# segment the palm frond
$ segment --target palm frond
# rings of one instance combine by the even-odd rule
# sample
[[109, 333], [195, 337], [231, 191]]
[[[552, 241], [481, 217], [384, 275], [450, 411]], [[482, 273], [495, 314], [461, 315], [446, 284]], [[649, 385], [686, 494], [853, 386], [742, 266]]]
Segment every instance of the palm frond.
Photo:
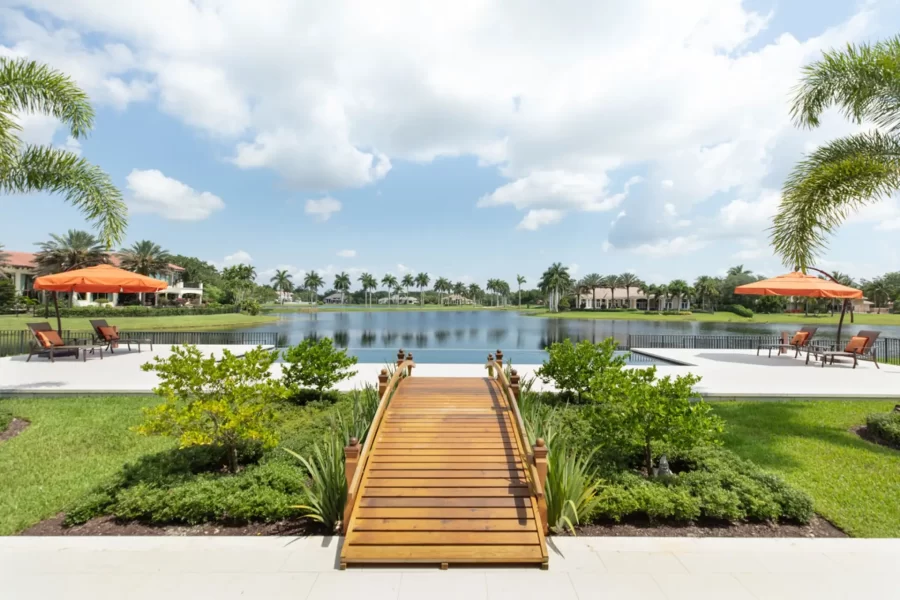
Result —
[[863, 205], [880, 199], [900, 189], [900, 141], [892, 136], [875, 131], [837, 139], [820, 148], [797, 165], [785, 183], [780, 207], [773, 224], [771, 238], [775, 251], [789, 268], [810, 266], [815, 258], [826, 248], [827, 238], [847, 217], [851, 211]]
[[858, 123], [871, 122], [895, 132], [900, 130], [900, 36], [873, 44], [849, 45], [845, 50], [834, 50], [824, 53], [822, 59], [804, 68], [804, 77], [795, 90], [792, 108], [792, 116], [798, 125], [812, 128], [819, 125], [820, 114], [833, 105], [839, 106], [846, 117]]
[[0, 192], [13, 193], [27, 193], [41, 191], [64, 194], [68, 202], [81, 210], [87, 219], [95, 223], [107, 248], [119, 243], [123, 237], [126, 227], [127, 209], [120, 192], [115, 186], [108, 175], [98, 167], [71, 152], [57, 148], [28, 145], [21, 152], [11, 156], [8, 164], [3, 165], [0, 174]]
[[68, 126], [73, 137], [78, 138], [85, 136], [93, 125], [94, 114], [87, 95], [69, 76], [46, 65], [24, 58], [1, 58], [0, 63], [0, 98], [5, 110], [48, 114], [54, 116]]

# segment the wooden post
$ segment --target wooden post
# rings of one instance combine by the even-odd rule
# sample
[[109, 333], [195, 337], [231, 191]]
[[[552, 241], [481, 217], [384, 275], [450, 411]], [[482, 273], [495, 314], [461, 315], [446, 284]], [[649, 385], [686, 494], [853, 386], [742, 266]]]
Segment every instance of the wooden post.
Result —
[[[349, 488], [355, 474], [361, 449], [357, 438], [350, 438], [350, 445], [344, 447], [345, 457], [345, 475], [348, 488]], [[347, 498], [343, 516], [342, 529], [345, 534], [348, 528], [353, 505], [355, 498], [350, 494]]]
[[510, 387], [517, 404], [520, 400], [520, 394], [521, 392], [519, 383], [520, 379], [517, 373], [517, 370], [513, 369], [510, 374]]
[[498, 349], [495, 354], [498, 367], [502, 368], [503, 354], [502, 350]]
[[[413, 366], [409, 365], [407, 368], [407, 375], [408, 377], [412, 375]], [[412, 353], [409, 353], [406, 357], [408, 361], [412, 362], [413, 361], [413, 357]]]
[[[545, 444], [545, 441], [541, 438], [537, 438], [534, 450], [534, 460], [540, 484], [540, 489], [544, 491], [546, 483], [548, 469], [547, 460], [548, 449]], [[547, 508], [545, 494], [543, 492], [538, 499], [539, 511], [543, 524], [545, 535], [549, 530], [549, 526], [547, 520]]]
[[487, 358], [488, 366], [488, 376], [492, 378], [494, 377], [494, 372], [493, 367], [491, 363], [495, 360], [493, 354], [489, 354]]
[[389, 378], [387, 369], [383, 368], [380, 373], [378, 377], [378, 397], [382, 398], [386, 392], [388, 380]]
[[401, 347], [398, 351], [397, 356], [397, 367], [401, 366], [405, 358], [404, 350]]

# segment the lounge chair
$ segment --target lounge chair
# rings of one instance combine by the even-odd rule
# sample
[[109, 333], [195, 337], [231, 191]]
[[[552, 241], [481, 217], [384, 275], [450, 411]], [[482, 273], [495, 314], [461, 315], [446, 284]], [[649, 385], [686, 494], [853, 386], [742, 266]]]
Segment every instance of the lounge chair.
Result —
[[761, 349], [767, 348], [769, 357], [771, 357], [772, 349], [778, 349], [780, 354], [791, 348], [795, 350], [795, 358], [799, 355], [803, 348], [808, 347], [818, 328], [809, 326], [807, 327], [802, 327], [789, 341], [783, 333], [782, 343], [772, 344], [759, 344], [757, 350], [757, 355], [759, 355]]
[[[63, 340], [49, 323], [27, 323], [35, 338], [30, 345], [29, 354], [25, 362], [29, 362], [33, 355], [48, 356], [51, 362], [55, 362], [55, 357], [74, 356], [77, 361], [80, 354], [84, 363], [86, 359], [87, 349], [94, 349], [89, 345], [77, 343], [83, 341], [90, 342], [90, 340]], [[103, 348], [99, 347], [100, 355], [101, 361]]]
[[95, 332], [95, 343], [106, 344], [107, 351], [114, 352], [114, 347], [124, 343], [131, 352], [131, 344], [137, 345], [139, 353], [141, 350], [141, 344], [149, 344], [152, 352], [153, 348], [152, 339], [148, 338], [137, 338], [121, 337], [116, 326], [109, 326], [105, 320], [102, 319], [98, 320], [89, 320]]
[[829, 348], [810, 346], [807, 355], [806, 364], [812, 354], [817, 360], [821, 359], [823, 368], [829, 360], [833, 366], [835, 358], [853, 358], [853, 369], [857, 366], [859, 360], [872, 360], [875, 364], [876, 368], [880, 369], [877, 360], [877, 352], [875, 343], [880, 335], [879, 331], [860, 331], [857, 335], [851, 338], [843, 350], [836, 350], [834, 344]]

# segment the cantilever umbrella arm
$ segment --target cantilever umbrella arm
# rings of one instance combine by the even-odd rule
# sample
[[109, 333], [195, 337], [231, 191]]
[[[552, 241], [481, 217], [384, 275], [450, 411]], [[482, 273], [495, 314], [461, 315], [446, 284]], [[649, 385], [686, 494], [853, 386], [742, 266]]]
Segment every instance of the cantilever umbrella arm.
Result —
[[[842, 305], [836, 337], [836, 346], [839, 350], [841, 346], [841, 335], [843, 322], [846, 310], [849, 300], [843, 298]], [[807, 270], [811, 270], [823, 275], [833, 282], [839, 284], [841, 284], [832, 275], [823, 270], [813, 267], [807, 267]], [[853, 313], [851, 310], [851, 323], [853, 323]]]

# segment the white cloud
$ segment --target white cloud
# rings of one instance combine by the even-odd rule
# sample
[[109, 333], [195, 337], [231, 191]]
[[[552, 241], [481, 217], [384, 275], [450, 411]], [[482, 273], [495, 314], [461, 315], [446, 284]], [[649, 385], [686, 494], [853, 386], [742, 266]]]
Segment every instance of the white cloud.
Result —
[[666, 179], [661, 181], [661, 186], [666, 189], [670, 189], [675, 186], [674, 185], [674, 181], [670, 179]]
[[243, 250], [238, 250], [232, 254], [225, 256], [223, 261], [225, 265], [244, 264], [250, 264], [253, 260], [250, 254]]
[[574, 277], [578, 272], [579, 272], [580, 268], [579, 264], [575, 263], [571, 263], [568, 267], [570, 275]]
[[564, 212], [560, 210], [550, 209], [531, 209], [525, 216], [517, 226], [518, 229], [533, 231], [545, 225], [553, 224], [558, 222], [564, 217]]
[[126, 179], [127, 188], [131, 192], [128, 202], [131, 209], [135, 212], [158, 214], [164, 218], [174, 220], [199, 220], [206, 219], [214, 212], [222, 209], [225, 205], [221, 198], [209, 192], [199, 192], [177, 180], [166, 176], [157, 169], [145, 170], [133, 169]]
[[305, 202], [305, 213], [312, 216], [318, 220], [323, 222], [329, 220], [334, 213], [341, 211], [342, 206], [341, 202], [331, 197], [325, 197], [318, 199], [310, 199]]
[[412, 271], [411, 270], [408, 266], [407, 266], [401, 263], [397, 263], [396, 267], [399, 272], [399, 273], [404, 274]]
[[77, 155], [81, 156], [81, 143], [77, 139], [70, 135], [67, 139], [63, 147], [67, 150]]
[[637, 254], [653, 257], [668, 257], [692, 253], [706, 246], [708, 242], [700, 240], [697, 236], [690, 236], [678, 237], [653, 243], [649, 243], [641, 244], [632, 250]]
[[350, 249], [345, 249], [337, 252], [337, 256], [344, 258], [353, 258], [357, 256], [356, 250]]

